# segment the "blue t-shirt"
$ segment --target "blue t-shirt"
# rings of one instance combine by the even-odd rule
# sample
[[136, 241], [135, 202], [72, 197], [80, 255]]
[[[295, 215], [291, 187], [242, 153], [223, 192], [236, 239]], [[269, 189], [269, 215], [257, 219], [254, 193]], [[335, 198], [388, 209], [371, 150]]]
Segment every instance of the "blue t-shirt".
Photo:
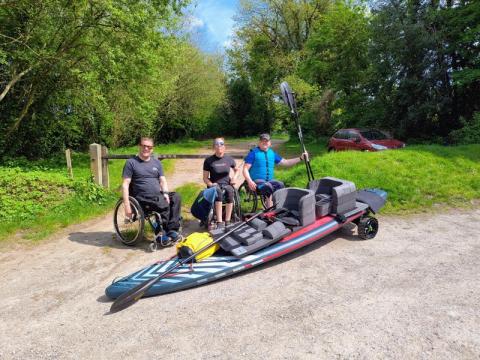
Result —
[[159, 180], [160, 176], [164, 176], [163, 168], [161, 163], [158, 159], [151, 157], [149, 161], [143, 161], [140, 157], [136, 156], [127, 160], [124, 166], [122, 176], [124, 178], [131, 178], [130, 189], [130, 196], [157, 196], [161, 193]]
[[249, 170], [250, 176], [253, 181], [258, 180], [263, 180], [268, 181], [274, 179], [274, 165], [279, 163], [284, 159], [270, 148], [266, 151], [263, 151], [257, 146], [248, 153], [244, 160], [246, 164], [250, 164], [251, 166]]

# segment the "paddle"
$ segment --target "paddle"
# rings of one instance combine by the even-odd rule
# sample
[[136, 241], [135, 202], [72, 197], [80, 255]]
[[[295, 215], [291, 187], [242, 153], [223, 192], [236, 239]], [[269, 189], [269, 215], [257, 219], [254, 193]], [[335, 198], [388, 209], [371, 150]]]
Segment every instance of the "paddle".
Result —
[[[304, 142], [302, 130], [300, 125], [299, 118], [296, 106], [296, 101], [293, 93], [287, 82], [282, 82], [280, 86], [281, 92], [282, 97], [285, 103], [290, 109], [293, 118], [294, 118], [297, 128], [298, 136], [303, 149], [303, 153], [307, 153]], [[311, 167], [309, 159], [303, 158], [306, 166], [308, 179], [310, 183], [310, 181], [314, 180], [314, 176]]]
[[263, 211], [256, 214], [245, 221], [244, 221], [227, 232], [211, 243], [205, 246], [185, 259], [178, 259], [176, 263], [170, 268], [156, 277], [145, 281], [128, 291], [119, 296], [113, 303], [110, 309], [111, 314], [124, 309], [132, 305], [145, 295], [145, 293], [156, 283], [165, 276], [183, 265], [188, 263], [198, 255], [223, 239], [265, 212], [272, 210], [276, 205], [275, 203], [273, 206]]

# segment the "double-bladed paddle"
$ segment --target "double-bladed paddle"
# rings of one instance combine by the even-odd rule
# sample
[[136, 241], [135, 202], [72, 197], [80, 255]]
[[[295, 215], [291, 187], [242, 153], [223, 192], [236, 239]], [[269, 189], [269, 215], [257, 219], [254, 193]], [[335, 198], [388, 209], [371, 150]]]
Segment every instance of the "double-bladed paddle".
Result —
[[156, 277], [145, 281], [119, 296], [113, 303], [110, 309], [110, 313], [114, 313], [122, 310], [132, 305], [145, 295], [146, 292], [156, 283], [168, 274], [173, 272], [176, 269], [188, 263], [198, 255], [223, 239], [262, 214], [275, 208], [276, 204], [265, 210], [254, 215], [233, 228], [209, 244], [205, 246], [185, 259], [179, 259], [167, 270]]

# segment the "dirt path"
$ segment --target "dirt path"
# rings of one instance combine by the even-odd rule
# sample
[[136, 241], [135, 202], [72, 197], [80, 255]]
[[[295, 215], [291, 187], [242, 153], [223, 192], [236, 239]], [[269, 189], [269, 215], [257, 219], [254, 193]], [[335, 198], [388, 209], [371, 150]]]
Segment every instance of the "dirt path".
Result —
[[[124, 275], [173, 253], [172, 248], [149, 254], [144, 248], [127, 248], [115, 241], [110, 216], [71, 227], [50, 240], [33, 247], [11, 247], [0, 252], [0, 359], [237, 359], [315, 359], [347, 358], [351, 359], [392, 358], [478, 359], [480, 352], [480, 273], [478, 224], [480, 219], [480, 208], [476, 210], [404, 217], [379, 217], [381, 228], [377, 237], [370, 241], [357, 241], [355, 228], [350, 226], [304, 249], [241, 275], [191, 290], [142, 300], [131, 308], [113, 315], [106, 315], [111, 303], [104, 296], [104, 289], [115, 277]], [[192, 163], [179, 164], [179, 171], [170, 178], [170, 187], [194, 179]]]

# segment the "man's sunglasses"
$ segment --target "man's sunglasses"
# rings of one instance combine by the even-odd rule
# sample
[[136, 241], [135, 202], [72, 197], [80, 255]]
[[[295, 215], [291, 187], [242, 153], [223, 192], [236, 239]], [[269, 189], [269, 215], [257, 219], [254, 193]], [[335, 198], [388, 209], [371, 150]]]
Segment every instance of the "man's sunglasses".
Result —
[[153, 149], [153, 146], [142, 144], [140, 144], [140, 146], [149, 150]]
[[221, 141], [217, 141], [213, 144], [216, 146], [223, 146], [224, 144], [225, 143]]

